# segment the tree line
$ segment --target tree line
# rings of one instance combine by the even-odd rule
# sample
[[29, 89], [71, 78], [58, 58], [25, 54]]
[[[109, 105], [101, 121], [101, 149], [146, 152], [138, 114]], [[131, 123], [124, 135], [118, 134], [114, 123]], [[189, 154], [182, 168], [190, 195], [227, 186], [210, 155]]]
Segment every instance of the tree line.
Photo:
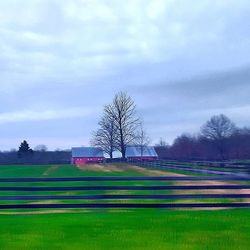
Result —
[[[115, 96], [110, 104], [104, 106], [103, 113], [98, 123], [98, 129], [93, 132], [90, 144], [93, 146], [102, 148], [104, 152], [108, 154], [113, 159], [113, 151], [120, 151], [123, 159], [126, 157], [126, 150], [128, 146], [135, 145], [140, 147], [141, 155], [143, 155], [144, 148], [149, 144], [150, 140], [144, 128], [142, 119], [138, 116], [135, 103], [127, 93], [123, 92], [119, 92]], [[71, 155], [69, 151], [54, 151], [47, 152], [47, 147], [44, 145], [39, 145], [32, 150], [29, 146], [28, 142], [25, 139], [20, 145], [18, 151], [6, 152], [0, 152], [0, 163], [37, 163], [41, 164], [46, 163], [53, 163], [57, 164], [62, 163], [70, 163]]]
[[[176, 159], [205, 160], [245, 159], [250, 159], [250, 128], [240, 128], [224, 114], [213, 116], [204, 124], [196, 135], [183, 134], [175, 139], [172, 145], [168, 145], [162, 138], [155, 147], [160, 158]], [[143, 155], [143, 149], [150, 143], [150, 139], [145, 130], [143, 124], [136, 111], [136, 105], [130, 96], [127, 93], [121, 92], [116, 94], [113, 100], [110, 104], [104, 106], [103, 113], [99, 121], [97, 130], [93, 132], [91, 143], [92, 146], [96, 146], [101, 148], [113, 159], [113, 152], [117, 150], [121, 152], [122, 158], [125, 158], [126, 150], [127, 146], [135, 145], [141, 147], [141, 155]]]
[[237, 127], [233, 121], [223, 114], [212, 116], [202, 127], [197, 135], [183, 134], [177, 137], [174, 141], [172, 145], [167, 145], [164, 140], [161, 139], [159, 144], [156, 145], [156, 150], [162, 158], [171, 159], [196, 160], [216, 160], [239, 159], [250, 159], [250, 128], [241, 128]]
[[[171, 145], [168, 145], [165, 140], [161, 138], [158, 144], [154, 146], [160, 158], [186, 160], [214, 160], [237, 159], [250, 159], [250, 128], [240, 128], [224, 114], [220, 114], [212, 117], [204, 124], [196, 135], [184, 134], [177, 137]], [[115, 151], [120, 151], [122, 158], [126, 158], [126, 150], [128, 146], [135, 146], [140, 147], [141, 157], [143, 154], [144, 148], [149, 145], [151, 140], [145, 130], [142, 120], [137, 113], [136, 106], [132, 98], [126, 92], [119, 92], [114, 97], [111, 103], [104, 106], [102, 114], [98, 123], [98, 129], [92, 133], [92, 138], [90, 143], [92, 146], [99, 147], [112, 158]], [[31, 163], [44, 164], [53, 163], [57, 164], [64, 163], [70, 163], [71, 155], [70, 150], [60, 151], [62, 150], [48, 151], [46, 145], [38, 145], [32, 150], [25, 139], [20, 145], [18, 151], [14, 150], [7, 152], [0, 152], [0, 164], [17, 163]]]
[[0, 152], [0, 164], [69, 164], [71, 161], [71, 151], [69, 150], [62, 150], [48, 151], [47, 146], [45, 145], [38, 145], [32, 149], [30, 148], [29, 144], [25, 139], [20, 145], [18, 149], [19, 150], [13, 149], [12, 150], [5, 152]]

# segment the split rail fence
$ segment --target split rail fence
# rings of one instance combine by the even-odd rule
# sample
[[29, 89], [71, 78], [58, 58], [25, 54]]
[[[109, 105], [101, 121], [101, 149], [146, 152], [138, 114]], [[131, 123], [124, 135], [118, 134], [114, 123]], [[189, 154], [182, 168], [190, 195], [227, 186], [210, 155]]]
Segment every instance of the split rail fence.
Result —
[[191, 173], [225, 176], [225, 175], [229, 176], [242, 177], [250, 178], [250, 166], [249, 164], [241, 165], [226, 163], [220, 164], [222, 163], [210, 162], [179, 162], [163, 160], [149, 161], [140, 161], [136, 160], [138, 161], [131, 161], [131, 163], [147, 168], [156, 168], [166, 170], [179, 171]]
[[[246, 177], [228, 176], [179, 176], [175, 177], [171, 176], [155, 176], [151, 177], [147, 176], [129, 177], [125, 176], [121, 177], [115, 176], [110, 177], [104, 176], [100, 177], [83, 177], [45, 178], [0, 178], [0, 209], [31, 209], [86, 208], [249, 208], [250, 204], [249, 200], [250, 196], [250, 178]], [[196, 185], [196, 181], [215, 181], [222, 184], [217, 185]], [[208, 193], [208, 190], [227, 191], [227, 193]], [[54, 204], [45, 204], [49, 200], [58, 201]], [[67, 191], [71, 193], [77, 192], [77, 195], [59, 193]], [[184, 193], [188, 190], [192, 190], [196, 193]], [[224, 199], [230, 200], [224, 203]], [[240, 192], [240, 190], [245, 190], [245, 192]], [[189, 199], [189, 203], [184, 201]]]

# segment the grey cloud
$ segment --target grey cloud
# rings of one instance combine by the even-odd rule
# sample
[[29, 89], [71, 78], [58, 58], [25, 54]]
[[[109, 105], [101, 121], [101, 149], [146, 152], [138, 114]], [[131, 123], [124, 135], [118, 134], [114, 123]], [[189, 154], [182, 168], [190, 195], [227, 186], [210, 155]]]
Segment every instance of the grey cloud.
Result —
[[[127, 91], [136, 101], [140, 115], [144, 117], [145, 125], [154, 140], [166, 136], [170, 141], [177, 135], [185, 131], [192, 132], [199, 130], [200, 125], [214, 113], [225, 112], [239, 124], [248, 125], [250, 121], [245, 114], [249, 109], [250, 71], [249, 55], [250, 50], [248, 17], [250, 13], [250, 6], [247, 0], [195, 1], [138, 0], [118, 1], [114, 0], [104, 1], [93, 0], [89, 1], [73, 0], [66, 1], [54, 0], [30, 0], [24, 1], [10, 0], [0, 2], [0, 117], [4, 122], [0, 124], [1, 148], [13, 147], [15, 140], [25, 137], [35, 143], [44, 138], [52, 147], [64, 147], [64, 137], [67, 147], [71, 144], [88, 144], [91, 130], [95, 127], [103, 106], [110, 101], [115, 93], [120, 90]], [[14, 122], [10, 121], [12, 116], [20, 117], [40, 111], [45, 117], [48, 110], [52, 112], [58, 111], [59, 115], [50, 120], [38, 119], [25, 119]], [[67, 113], [78, 109], [89, 110], [89, 116], [67, 117]]]

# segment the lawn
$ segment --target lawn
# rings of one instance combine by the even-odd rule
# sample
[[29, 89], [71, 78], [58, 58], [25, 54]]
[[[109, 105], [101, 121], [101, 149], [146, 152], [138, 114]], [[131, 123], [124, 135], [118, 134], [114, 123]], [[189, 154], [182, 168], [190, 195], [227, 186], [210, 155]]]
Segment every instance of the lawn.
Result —
[[250, 214], [250, 210], [230, 210], [208, 211], [184, 211], [162, 210], [140, 210], [125, 212], [108, 212], [97, 210], [85, 213], [57, 214], [15, 215], [0, 215], [0, 249], [16, 249], [20, 250], [25, 249], [84, 249], [88, 250], [103, 249], [113, 250], [122, 249], [156, 249], [178, 249], [182, 250], [189, 249], [198, 249], [202, 250], [207, 249], [240, 249], [245, 250], [249, 249], [250, 243], [250, 239], [249, 235], [250, 227], [249, 220]]
[[[197, 210], [137, 209], [126, 210], [118, 209], [82, 209], [60, 210], [33, 210], [10, 210], [0, 211], [0, 249], [69, 249], [111, 249], [157, 249], [210, 249], [250, 249], [250, 225], [249, 221], [250, 215], [250, 209], [232, 209], [203, 211]], [[71, 166], [0, 166], [0, 177], [46, 177], [91, 176], [137, 176], [146, 174], [133, 170], [124, 168], [123, 171], [112, 171], [108, 172], [84, 170]], [[61, 186], [84, 185], [110, 185], [110, 182], [100, 183], [78, 183], [65, 182], [61, 183], [1, 183], [0, 186], [35, 186]], [[0, 195], [15, 195], [19, 194], [28, 195], [24, 192], [7, 192], [1, 191]], [[66, 194], [62, 192], [37, 192], [36, 195], [57, 194]], [[146, 184], [156, 185], [169, 184], [166, 182], [151, 181]], [[1, 204], [12, 203], [21, 203], [30, 201], [0, 201]], [[84, 191], [69, 192], [67, 195], [84, 194]], [[118, 182], [114, 185], [134, 185], [134, 182], [124, 183]], [[125, 193], [133, 194], [144, 193], [144, 191], [129, 191]], [[44, 201], [49, 202], [72, 202], [70, 201]], [[82, 200], [73, 202], [87, 202]], [[107, 191], [101, 191], [104, 195]]]

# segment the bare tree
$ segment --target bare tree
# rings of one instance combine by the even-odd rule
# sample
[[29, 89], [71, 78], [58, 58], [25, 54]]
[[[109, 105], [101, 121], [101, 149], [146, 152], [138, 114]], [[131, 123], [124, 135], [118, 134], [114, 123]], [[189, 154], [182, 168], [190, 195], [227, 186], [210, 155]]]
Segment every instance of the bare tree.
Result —
[[175, 157], [181, 159], [192, 159], [195, 155], [196, 147], [196, 143], [197, 139], [193, 136], [186, 133], [182, 134], [182, 135], [177, 137], [174, 141], [172, 146], [171, 151], [174, 156]]
[[115, 149], [116, 137], [116, 129], [114, 121], [111, 117], [109, 117], [106, 115], [104, 115], [98, 123], [100, 127], [99, 128], [96, 132], [93, 133], [93, 137], [91, 143], [91, 145], [99, 147], [103, 149], [103, 151], [109, 154], [110, 158], [113, 158], [113, 153]]
[[141, 156], [142, 158], [145, 149], [149, 144], [150, 143], [150, 139], [145, 130], [143, 126], [142, 122], [139, 123], [139, 128], [137, 133], [136, 144], [140, 149]]
[[219, 152], [221, 158], [224, 159], [225, 150], [226, 142], [227, 139], [232, 136], [236, 128], [235, 124], [227, 117], [225, 115], [221, 114], [221, 115], [211, 117], [211, 119], [204, 124], [201, 129], [201, 135], [205, 138], [210, 141], [215, 145]]
[[37, 145], [34, 149], [34, 151], [46, 152], [48, 149], [46, 145], [40, 144], [41, 145]]
[[105, 115], [107, 115], [110, 119], [114, 121], [115, 128], [117, 133], [116, 144], [117, 144], [117, 148], [121, 153], [123, 158], [125, 158], [126, 152], [126, 147], [136, 141], [136, 133], [138, 126], [139, 122], [139, 118], [137, 117], [136, 110], [136, 106], [134, 102], [130, 96], [123, 92], [119, 92], [121, 93], [116, 94], [113, 100], [112, 104], [105, 106], [104, 111]]
[[155, 144], [155, 146], [160, 147], [167, 147], [168, 145], [166, 141], [161, 137], [158, 143]]

